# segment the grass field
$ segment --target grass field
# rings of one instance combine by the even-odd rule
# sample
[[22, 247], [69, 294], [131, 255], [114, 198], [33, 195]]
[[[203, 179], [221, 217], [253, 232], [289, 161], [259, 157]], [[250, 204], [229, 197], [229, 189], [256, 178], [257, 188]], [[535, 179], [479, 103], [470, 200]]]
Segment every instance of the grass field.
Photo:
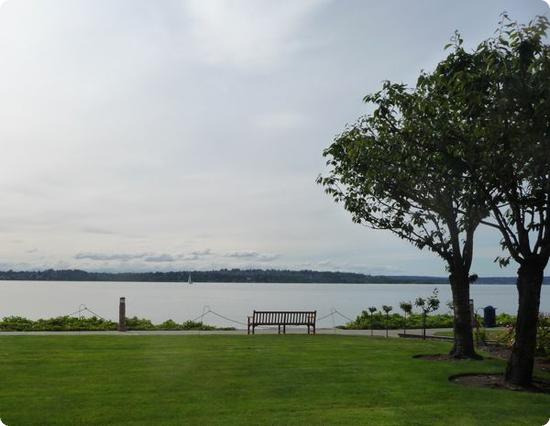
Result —
[[448, 382], [448, 375], [463, 372], [500, 372], [504, 364], [497, 360], [453, 362], [431, 361], [412, 359], [413, 354], [446, 352], [449, 348], [447, 343], [374, 338], [322, 335], [252, 336], [0, 336], [0, 417], [8, 426], [31, 425], [130, 425], [289, 424], [456, 425], [544, 425], [550, 416], [550, 395], [464, 387]]

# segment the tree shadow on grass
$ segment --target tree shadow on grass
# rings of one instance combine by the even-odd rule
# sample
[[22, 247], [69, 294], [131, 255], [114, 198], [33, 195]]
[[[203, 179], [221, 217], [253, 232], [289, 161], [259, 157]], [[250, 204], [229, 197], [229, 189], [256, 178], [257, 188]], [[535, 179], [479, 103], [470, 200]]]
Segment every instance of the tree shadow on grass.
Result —
[[452, 355], [448, 354], [419, 354], [417, 355], [413, 355], [413, 359], [419, 359], [431, 361], [480, 361], [486, 359], [493, 359], [491, 358], [484, 358], [480, 356], [479, 358], [456, 357]]
[[504, 374], [472, 373], [463, 373], [449, 376], [449, 381], [462, 385], [467, 386], [487, 388], [529, 392], [538, 393], [550, 394], [550, 381], [538, 378], [534, 379], [532, 384], [528, 386], [519, 386], [510, 384], [504, 381]]

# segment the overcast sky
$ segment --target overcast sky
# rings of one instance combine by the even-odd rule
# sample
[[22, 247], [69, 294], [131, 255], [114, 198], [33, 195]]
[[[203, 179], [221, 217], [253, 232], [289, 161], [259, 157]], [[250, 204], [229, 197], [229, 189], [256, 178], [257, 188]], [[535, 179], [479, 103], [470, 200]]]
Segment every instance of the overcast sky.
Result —
[[[421, 69], [430, 70], [445, 54], [443, 47], [456, 28], [462, 33], [469, 47], [492, 35], [502, 10], [524, 23], [538, 14], [550, 15], [550, 8], [541, 0], [494, 1], [465, 0], [339, 1], [317, 0], [264, 1], [104, 0], [7, 0], [0, 7], [0, 269], [79, 267], [90, 270], [167, 270], [239, 267], [329, 269], [388, 274], [445, 274], [443, 263], [431, 252], [421, 252], [387, 232], [375, 231], [353, 224], [349, 215], [315, 184], [316, 175], [325, 170], [321, 152], [344, 127], [366, 111], [361, 97], [379, 88], [383, 79], [413, 83]], [[485, 275], [514, 275], [516, 266], [501, 271], [492, 261], [498, 253], [495, 233], [479, 232], [473, 272]]]

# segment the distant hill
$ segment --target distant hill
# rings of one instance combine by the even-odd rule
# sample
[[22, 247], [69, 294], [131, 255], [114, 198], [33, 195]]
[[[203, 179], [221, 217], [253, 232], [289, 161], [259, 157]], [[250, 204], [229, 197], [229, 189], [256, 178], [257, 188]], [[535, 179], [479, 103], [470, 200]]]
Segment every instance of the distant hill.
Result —
[[[81, 270], [57, 270], [50, 269], [41, 271], [0, 271], [0, 280], [72, 281], [91, 281], [178, 282], [187, 282], [190, 274], [194, 282], [246, 282], [269, 283], [352, 283], [361, 284], [384, 283], [392, 284], [403, 283], [448, 284], [448, 277], [420, 276], [404, 276], [372, 275], [347, 272], [335, 272], [304, 270], [268, 270], [252, 269], [248, 270], [234, 269], [225, 269], [209, 271], [146, 272], [123, 272], [119, 273], [101, 272], [89, 272]], [[479, 277], [475, 284], [515, 284], [516, 277]], [[550, 284], [550, 278], [545, 276], [545, 284]]]

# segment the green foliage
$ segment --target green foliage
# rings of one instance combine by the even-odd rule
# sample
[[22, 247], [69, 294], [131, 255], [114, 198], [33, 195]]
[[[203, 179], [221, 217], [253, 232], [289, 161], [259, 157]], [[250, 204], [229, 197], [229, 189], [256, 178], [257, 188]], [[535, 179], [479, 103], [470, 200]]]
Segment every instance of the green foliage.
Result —
[[445, 260], [450, 271], [468, 275], [472, 257], [473, 234], [482, 219], [488, 214], [488, 210], [461, 163], [464, 155], [475, 155], [472, 150], [465, 149], [464, 144], [473, 143], [472, 138], [475, 126], [465, 100], [470, 95], [465, 92], [457, 94], [440, 65], [432, 74], [424, 73], [420, 75], [414, 88], [386, 81], [381, 90], [365, 97], [364, 101], [373, 107], [373, 112], [346, 129], [323, 154], [327, 159], [328, 175], [319, 177], [317, 181], [334, 200], [343, 204], [344, 208], [351, 213], [353, 221], [377, 229], [389, 230], [421, 249], [427, 248], [436, 253]]
[[424, 314], [428, 314], [435, 311], [439, 308], [440, 302], [438, 295], [438, 290], [437, 288], [433, 290], [432, 295], [426, 298], [419, 297], [414, 301], [415, 306], [419, 308]]
[[[200, 322], [187, 321], [182, 324], [180, 329], [185, 330], [213, 330], [218, 328], [216, 327], [207, 325]], [[234, 328], [223, 328], [229, 330]]]
[[491, 213], [491, 221], [487, 223], [501, 232], [502, 238], [501, 245], [507, 252], [495, 260], [504, 267], [512, 258], [521, 264], [527, 261], [546, 265], [550, 252], [550, 177], [550, 140], [548, 136], [550, 121], [550, 46], [545, 44], [547, 31], [550, 24], [547, 18], [540, 16], [525, 26], [512, 21], [504, 14], [496, 36], [483, 42], [472, 52], [466, 52], [461, 45], [457, 44], [447, 59], [438, 66], [439, 72], [446, 74], [453, 98], [461, 99], [475, 124], [471, 136], [472, 144], [467, 144], [459, 157], [464, 169], [483, 198]]
[[[368, 311], [364, 311], [352, 322], [346, 324], [344, 328], [351, 329], [373, 329], [382, 330], [386, 328], [386, 315], [381, 312], [371, 315]], [[453, 327], [453, 316], [449, 314], [439, 314], [437, 315], [428, 315], [426, 318], [426, 324], [427, 328], [449, 328]], [[388, 316], [387, 324], [389, 329], [403, 329], [404, 317], [405, 316], [395, 313]], [[407, 317], [407, 328], [422, 328], [422, 314], [414, 313]]]
[[538, 323], [537, 334], [537, 350], [538, 354], [550, 358], [550, 314], [540, 314]]
[[[538, 320], [537, 327], [536, 355], [550, 358], [550, 314], [541, 313]], [[508, 316], [503, 319], [507, 326], [506, 331], [499, 336], [498, 341], [511, 347], [514, 343], [515, 339], [515, 324], [516, 318]]]
[[46, 319], [30, 320], [26, 318], [15, 316], [3, 318], [0, 322], [0, 330], [3, 331], [88, 331], [101, 331], [116, 330], [117, 326], [115, 322], [94, 317], [89, 318], [79, 317], [63, 316]]
[[[65, 316], [46, 319], [31, 320], [26, 318], [15, 316], [3, 318], [0, 322], [0, 331], [112, 331], [117, 330], [117, 323], [112, 321], [94, 317], [89, 318]], [[172, 320], [168, 320], [155, 326], [150, 320], [133, 317], [127, 319], [127, 326], [129, 330], [208, 330], [221, 329], [216, 327], [204, 324], [200, 322], [187, 321], [181, 324], [176, 323]], [[220, 328], [223, 330], [230, 330], [234, 328]]]
[[129, 331], [130, 330], [151, 330], [155, 329], [155, 327], [151, 321], [147, 319], [142, 319], [135, 316], [130, 318], [126, 318], [126, 325]]
[[[374, 329], [385, 329], [385, 316], [382, 312], [372, 315], [371, 321], [371, 313], [365, 309], [353, 322], [346, 324], [345, 328], [354, 329], [370, 329], [372, 324]], [[446, 314], [426, 315], [426, 324], [427, 328], [453, 328], [453, 315], [450, 313]], [[516, 320], [516, 317], [505, 313], [500, 313], [496, 318], [497, 326], [501, 327], [508, 326], [510, 330]], [[407, 328], [422, 328], [422, 313], [412, 313], [411, 315], [407, 314]], [[404, 320], [404, 316], [396, 313], [389, 315], [389, 329], [398, 329], [403, 327]], [[546, 315], [546, 319], [544, 324], [548, 324], [549, 315]], [[513, 338], [513, 329], [510, 334]], [[500, 336], [504, 339], [502, 332]]]
[[[187, 321], [181, 324], [177, 323], [170, 319], [155, 327], [156, 329], [169, 330], [214, 330], [219, 328], [212, 326], [206, 325], [201, 322]], [[226, 329], [234, 329], [232, 328], [223, 328]]]
[[400, 309], [406, 314], [404, 315], [408, 315], [412, 313], [413, 306], [411, 302], [406, 302], [402, 301], [404, 302], [400, 302]]
[[496, 315], [496, 325], [500, 327], [508, 327], [513, 326], [516, 322], [516, 316], [504, 313], [503, 313]]

